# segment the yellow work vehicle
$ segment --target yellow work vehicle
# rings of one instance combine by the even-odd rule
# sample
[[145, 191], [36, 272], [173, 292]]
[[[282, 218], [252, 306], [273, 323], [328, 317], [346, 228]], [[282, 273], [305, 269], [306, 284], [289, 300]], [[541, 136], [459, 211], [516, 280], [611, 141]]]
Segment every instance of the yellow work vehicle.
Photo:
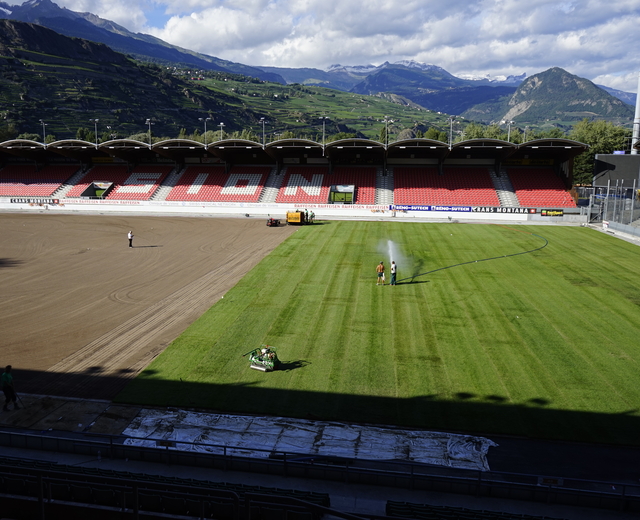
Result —
[[295, 211], [291, 211], [286, 213], [287, 224], [304, 224], [305, 222], [305, 214], [303, 211], [297, 210]]

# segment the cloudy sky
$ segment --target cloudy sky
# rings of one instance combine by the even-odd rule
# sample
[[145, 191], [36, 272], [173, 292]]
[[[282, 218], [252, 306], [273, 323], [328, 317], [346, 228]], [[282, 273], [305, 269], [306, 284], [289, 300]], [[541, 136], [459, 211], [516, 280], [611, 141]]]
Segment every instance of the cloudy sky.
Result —
[[[638, 0], [573, 0], [369, 0], [365, 2], [357, 0], [54, 0], [57, 4], [75, 11], [87, 11], [116, 22], [132, 31], [151, 34], [173, 44], [217, 57], [250, 65], [327, 68], [332, 64], [352, 65], [377, 64], [408, 59], [437, 65], [456, 75], [481, 75], [534, 74], [555, 66], [602, 84], [630, 92], [637, 92], [640, 64], [640, 5]], [[7, 2], [20, 5], [21, 0]]]

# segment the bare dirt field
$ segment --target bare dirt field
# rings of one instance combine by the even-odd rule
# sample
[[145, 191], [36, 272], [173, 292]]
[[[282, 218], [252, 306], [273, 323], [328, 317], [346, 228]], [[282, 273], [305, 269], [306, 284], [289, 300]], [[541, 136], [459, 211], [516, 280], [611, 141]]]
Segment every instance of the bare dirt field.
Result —
[[[263, 219], [212, 218], [45, 214], [0, 214], [0, 365], [13, 364], [17, 392], [97, 399], [111, 399], [156, 356], [278, 244], [295, 231], [294, 227], [269, 228]], [[133, 248], [128, 247], [127, 232], [134, 232]]]

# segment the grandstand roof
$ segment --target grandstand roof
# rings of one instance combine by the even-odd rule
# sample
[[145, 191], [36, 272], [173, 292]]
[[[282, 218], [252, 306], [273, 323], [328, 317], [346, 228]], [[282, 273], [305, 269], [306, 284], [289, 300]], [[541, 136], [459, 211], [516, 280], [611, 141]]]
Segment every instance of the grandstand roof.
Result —
[[326, 145], [325, 150], [325, 155], [335, 162], [348, 162], [354, 159], [361, 159], [364, 154], [370, 156], [373, 162], [382, 162], [385, 155], [385, 148], [383, 144], [376, 141], [365, 139], [345, 139], [334, 141]]
[[407, 139], [394, 142], [388, 145], [387, 150], [387, 158], [408, 158], [423, 159], [436, 157], [442, 159], [448, 155], [449, 151], [448, 145], [440, 141], [427, 139], [419, 139]]
[[116, 140], [107, 141], [99, 145], [99, 150], [105, 152], [109, 155], [115, 157], [131, 162], [141, 162], [147, 159], [152, 158], [156, 155], [151, 151], [148, 143], [144, 143], [140, 141], [128, 139], [118, 139]]
[[228, 139], [212, 142], [206, 146], [200, 142], [188, 139], [170, 139], [151, 144], [131, 139], [117, 139], [98, 144], [80, 140], [62, 140], [47, 145], [35, 141], [16, 139], [0, 143], [0, 156], [12, 155], [39, 162], [45, 161], [56, 154], [89, 163], [94, 157], [115, 157], [133, 163], [155, 160], [157, 155], [179, 163], [189, 158], [201, 159], [210, 155], [224, 162], [236, 163], [245, 162], [262, 164], [290, 160], [326, 159], [336, 163], [359, 162], [382, 163], [386, 158], [439, 159], [539, 159], [569, 160], [587, 149], [589, 145], [568, 139], [541, 139], [527, 142], [519, 145], [505, 141], [493, 139], [474, 139], [455, 143], [451, 148], [444, 142], [426, 139], [405, 139], [385, 145], [377, 141], [365, 139], [343, 139], [323, 145], [314, 141], [296, 138], [279, 140], [263, 145], [254, 141], [238, 139]]
[[0, 151], [7, 154], [21, 157], [31, 159], [35, 161], [44, 159], [46, 155], [46, 145], [43, 144], [36, 141], [16, 139], [0, 143]]
[[51, 143], [47, 145], [47, 151], [54, 151], [58, 154], [85, 162], [96, 156], [106, 157], [110, 156], [103, 150], [102, 150], [93, 143], [82, 140], [71, 139], [69, 140], [62, 140]]
[[247, 157], [251, 159], [249, 162], [271, 162], [270, 158], [261, 144], [254, 141], [238, 139], [225, 139], [213, 143], [208, 146], [207, 151], [226, 162], [247, 162]]
[[506, 141], [495, 139], [485, 139], [481, 138], [462, 141], [453, 145], [447, 157], [449, 159], [504, 159], [514, 153], [518, 145]]
[[324, 156], [323, 152], [323, 148], [321, 144], [314, 141], [303, 139], [283, 139], [266, 144], [265, 150], [273, 159], [279, 162], [286, 158], [300, 158], [304, 157], [309, 158], [320, 158]]
[[178, 162], [182, 162], [186, 156], [202, 156], [206, 154], [206, 149], [203, 143], [196, 141], [185, 139], [171, 139], [158, 142], [152, 145], [151, 150], [160, 155]]
[[568, 160], [580, 154], [589, 148], [589, 145], [568, 139], [540, 139], [526, 142], [518, 146], [511, 158], [516, 159], [552, 159], [562, 161]]

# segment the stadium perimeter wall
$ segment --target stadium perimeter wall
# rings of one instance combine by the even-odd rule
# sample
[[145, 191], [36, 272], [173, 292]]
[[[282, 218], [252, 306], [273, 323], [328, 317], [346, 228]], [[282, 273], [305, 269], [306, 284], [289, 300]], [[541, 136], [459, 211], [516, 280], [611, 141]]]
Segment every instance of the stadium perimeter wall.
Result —
[[18, 211], [99, 212], [106, 211], [124, 213], [172, 214], [189, 216], [200, 215], [243, 215], [279, 218], [285, 220], [286, 212], [296, 209], [314, 211], [316, 219], [337, 218], [395, 218], [399, 220], [453, 220], [537, 221], [541, 223], [587, 223], [587, 214], [569, 212], [565, 210], [547, 210], [526, 208], [452, 206], [410, 206], [310, 204], [296, 206], [287, 204], [175, 201], [152, 201], [71, 199], [0, 197], [0, 210]]

